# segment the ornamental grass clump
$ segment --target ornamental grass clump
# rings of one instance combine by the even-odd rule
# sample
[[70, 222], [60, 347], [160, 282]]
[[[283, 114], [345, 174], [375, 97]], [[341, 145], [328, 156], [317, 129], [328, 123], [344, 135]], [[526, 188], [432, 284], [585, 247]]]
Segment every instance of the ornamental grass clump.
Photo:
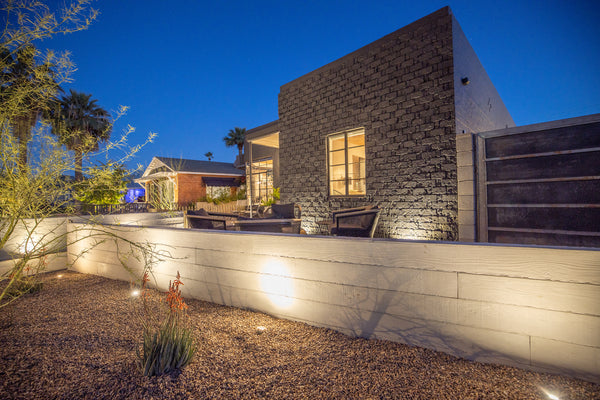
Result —
[[[196, 350], [191, 331], [185, 324], [184, 313], [188, 307], [183, 300], [179, 287], [182, 283], [178, 272], [175, 281], [170, 283], [166, 298], [166, 302], [169, 308], [166, 318], [156, 326], [149, 319], [144, 322], [144, 328], [142, 348], [137, 350], [141, 370], [144, 376], [150, 376], [161, 375], [184, 367], [191, 362]], [[143, 276], [142, 287], [142, 299], [145, 311], [148, 312], [147, 302], [148, 298], [147, 291], [148, 273]]]

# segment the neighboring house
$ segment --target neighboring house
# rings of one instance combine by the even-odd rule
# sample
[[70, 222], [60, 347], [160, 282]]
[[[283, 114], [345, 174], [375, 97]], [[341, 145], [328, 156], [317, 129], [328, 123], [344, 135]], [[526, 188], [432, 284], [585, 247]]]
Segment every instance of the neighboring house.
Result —
[[206, 196], [216, 196], [224, 191], [235, 195], [245, 174], [230, 163], [169, 158], [165, 157], [154, 157], [146, 169], [142, 177], [134, 180], [144, 186], [146, 195], [146, 201], [151, 204], [175, 204], [184, 205], [195, 202]]
[[513, 120], [449, 8], [445, 7], [356, 51], [282, 86], [279, 95], [279, 120], [247, 131], [245, 151], [248, 185], [253, 202], [275, 187], [280, 187], [281, 202], [296, 202], [302, 206], [303, 227], [308, 233], [317, 232], [317, 220], [328, 218], [332, 210], [370, 204], [377, 204], [382, 210], [376, 235], [380, 237], [451, 240], [459, 240], [459, 218], [463, 226], [460, 240], [475, 240], [473, 197], [459, 195], [460, 163], [470, 165], [465, 178], [472, 185], [468, 194], [473, 195], [473, 160], [458, 160], [457, 141], [461, 136], [471, 137], [472, 133], [515, 126]]

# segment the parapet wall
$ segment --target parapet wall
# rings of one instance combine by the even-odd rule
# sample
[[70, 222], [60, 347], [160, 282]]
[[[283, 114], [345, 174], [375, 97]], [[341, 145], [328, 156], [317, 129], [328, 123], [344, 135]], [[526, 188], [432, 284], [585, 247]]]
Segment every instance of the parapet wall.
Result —
[[[600, 383], [600, 249], [578, 249], [349, 238], [153, 228], [106, 226], [107, 231], [117, 230], [124, 238], [158, 244], [157, 248], [170, 253], [173, 258], [157, 264], [154, 269], [158, 287], [164, 290], [179, 270], [182, 276], [184, 296], [237, 307], [254, 309], [280, 317], [334, 329], [355, 336], [386, 339], [428, 348], [479, 361], [512, 365], [527, 369], [561, 373]], [[106, 241], [93, 248], [91, 238], [76, 242], [67, 249], [73, 270], [124, 280], [132, 279], [119, 263], [115, 242]], [[70, 224], [69, 229], [81, 238], [85, 236], [85, 225]], [[139, 275], [142, 265], [131, 256], [127, 264]], [[90, 250], [76, 261], [74, 256], [85, 249]]]

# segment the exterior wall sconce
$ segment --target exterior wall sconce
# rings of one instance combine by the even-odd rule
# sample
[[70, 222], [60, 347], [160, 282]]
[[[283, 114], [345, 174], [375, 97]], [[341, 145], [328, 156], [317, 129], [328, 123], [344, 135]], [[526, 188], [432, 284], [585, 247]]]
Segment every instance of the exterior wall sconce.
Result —
[[470, 82], [469, 78], [468, 77], [465, 77], [461, 78], [461, 83], [465, 86], [469, 84]]

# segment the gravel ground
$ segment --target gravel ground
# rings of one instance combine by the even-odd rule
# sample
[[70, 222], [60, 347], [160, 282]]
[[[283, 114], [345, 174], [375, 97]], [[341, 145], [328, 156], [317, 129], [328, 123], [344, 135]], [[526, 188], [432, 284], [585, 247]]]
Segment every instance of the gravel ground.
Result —
[[[347, 399], [548, 399], [543, 388], [562, 399], [600, 399], [600, 385], [561, 376], [529, 372], [515, 368], [477, 363], [425, 349], [386, 341], [352, 338], [330, 330], [274, 318], [264, 314], [188, 299], [190, 321], [198, 346], [198, 352], [192, 363], [181, 371], [158, 377], [144, 378], [137, 369], [135, 348], [140, 342], [139, 301], [131, 299], [129, 284], [99, 277], [63, 271], [60, 279], [57, 273], [46, 274], [42, 291], [23, 297], [8, 310], [0, 310], [0, 399], [201, 399], [206, 398]], [[159, 294], [154, 292], [152, 299], [157, 302]]]

